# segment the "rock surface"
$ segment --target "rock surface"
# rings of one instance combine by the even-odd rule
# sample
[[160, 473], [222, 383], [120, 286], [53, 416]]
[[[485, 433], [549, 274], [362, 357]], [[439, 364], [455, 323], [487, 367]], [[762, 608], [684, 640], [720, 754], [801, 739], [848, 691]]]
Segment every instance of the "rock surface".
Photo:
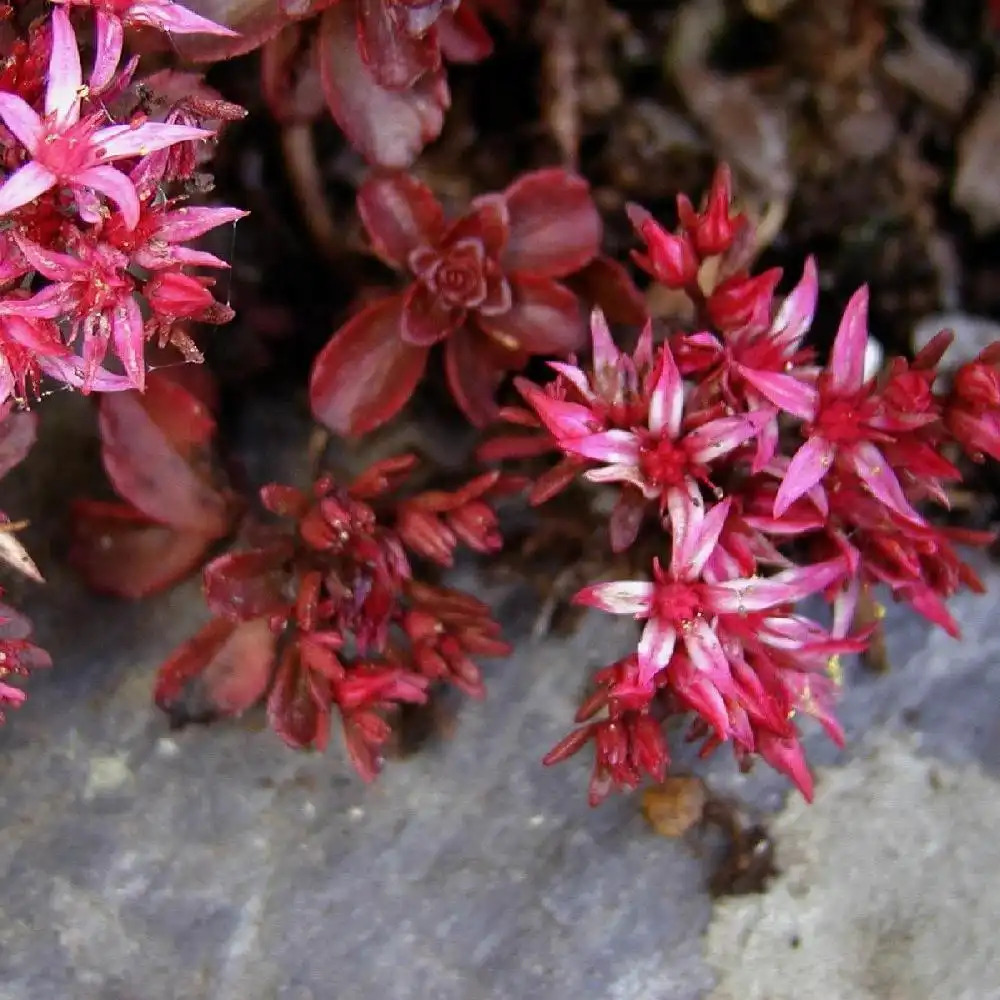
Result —
[[[485, 591], [519, 650], [508, 662], [488, 666], [489, 699], [463, 706], [454, 736], [390, 767], [370, 789], [351, 776], [335, 746], [325, 757], [290, 753], [251, 717], [234, 724], [171, 733], [149, 700], [153, 672], [159, 661], [205, 617], [196, 581], [138, 607], [89, 597], [58, 569], [59, 538], [37, 531], [28, 545], [53, 584], [45, 594], [23, 587], [10, 600], [30, 612], [57, 665], [32, 679], [29, 702], [0, 729], [0, 999], [5, 1000], [352, 1000], [356, 998], [700, 1000], [718, 988], [739, 991], [756, 980], [746, 949], [792, 921], [804, 904], [780, 884], [773, 895], [724, 909], [712, 925], [708, 963], [702, 938], [713, 912], [705, 885], [718, 853], [697, 832], [675, 842], [654, 836], [639, 813], [637, 798], [613, 800], [593, 812], [585, 804], [587, 760], [544, 770], [538, 759], [566, 731], [586, 675], [623, 653], [632, 638], [632, 625], [594, 614], [571, 639], [530, 640], [537, 601], [524, 591]], [[890, 842], [946, 845], [952, 856], [945, 870], [919, 880], [970, 948], [959, 983], [987, 975], [977, 948], [988, 911], [999, 917], [996, 891], [964, 910], [959, 905], [997, 849], [983, 844], [983, 824], [1000, 762], [1000, 572], [984, 566], [993, 594], [959, 597], [952, 606], [967, 635], [961, 645], [894, 609], [887, 618], [894, 671], [881, 677], [853, 669], [841, 709], [852, 748], [842, 756], [816, 732], [809, 737], [810, 758], [818, 765], [849, 762], [844, 772], [826, 772], [810, 819], [794, 799], [778, 825], [777, 865], [817, 879], [817, 898], [834, 899], [842, 871], [844, 894], [830, 912], [844, 929], [864, 866], [875, 864], [881, 829]], [[924, 753], [952, 762], [945, 790], [906, 827], [930, 763], [865, 761], [862, 739], [888, 728], [918, 732]], [[787, 784], [765, 768], [743, 778], [721, 753], [707, 767], [714, 788], [774, 812], [786, 801]], [[871, 959], [867, 938], [833, 931], [803, 939], [808, 955], [848, 963]], [[902, 904], [925, 849], [885, 872], [884, 897]], [[9, 486], [6, 509], [21, 515], [10, 489], [53, 499], [43, 460]], [[917, 936], [943, 960], [962, 961], [954, 937]], [[812, 842], [833, 853], [815, 874], [794, 852]], [[996, 977], [971, 992], [942, 994], [990, 1000]], [[796, 957], [786, 946], [774, 958], [794, 972]], [[942, 993], [899, 993], [905, 1000]]]

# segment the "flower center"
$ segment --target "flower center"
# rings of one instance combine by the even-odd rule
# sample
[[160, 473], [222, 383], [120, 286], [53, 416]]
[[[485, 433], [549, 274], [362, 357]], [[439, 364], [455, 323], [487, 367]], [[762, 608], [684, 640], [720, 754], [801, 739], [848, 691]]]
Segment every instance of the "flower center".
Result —
[[68, 127], [53, 122], [39, 144], [34, 159], [62, 180], [69, 178], [98, 163], [98, 150], [92, 143], [93, 121], [84, 119]]
[[655, 617], [668, 621], [681, 630], [689, 626], [698, 618], [703, 617], [703, 605], [696, 585], [674, 582], [667, 582], [659, 585], [654, 592]]
[[864, 438], [866, 434], [863, 423], [863, 414], [853, 400], [840, 398], [824, 402], [812, 428], [826, 440], [836, 444], [852, 444]]
[[682, 485], [685, 477], [693, 471], [690, 458], [683, 448], [666, 438], [660, 438], [640, 447], [639, 468], [645, 480], [655, 486], [662, 488]]

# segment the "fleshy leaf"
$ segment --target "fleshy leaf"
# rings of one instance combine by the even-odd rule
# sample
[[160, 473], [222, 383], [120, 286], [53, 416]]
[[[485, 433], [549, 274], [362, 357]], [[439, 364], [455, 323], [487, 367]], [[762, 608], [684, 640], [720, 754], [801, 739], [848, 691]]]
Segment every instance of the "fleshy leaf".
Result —
[[157, 706], [167, 713], [173, 726], [179, 727], [192, 722], [205, 723], [222, 716], [238, 715], [254, 704], [263, 696], [272, 671], [276, 638], [265, 619], [239, 623], [223, 619], [213, 619], [173, 653], [158, 671], [154, 695]]
[[74, 505], [71, 527], [70, 562], [90, 587], [97, 591], [128, 599], [135, 600], [168, 588], [195, 570], [214, 540], [212, 535], [159, 523], [129, 505], [96, 501], [79, 501]]
[[209, 446], [216, 425], [204, 404], [175, 382], [150, 376], [145, 393], [127, 392], [103, 396], [100, 403], [99, 420], [104, 466], [113, 485], [119, 494], [151, 519], [178, 527], [188, 528], [204, 535], [219, 537], [227, 531], [231, 516], [225, 496], [210, 482], [213, 471]]
[[274, 614], [287, 608], [290, 600], [284, 591], [287, 575], [285, 565], [292, 553], [291, 544], [278, 544], [265, 548], [225, 554], [215, 559], [204, 570], [204, 591], [207, 604], [214, 614], [238, 620], [245, 620]]
[[302, 666], [296, 646], [286, 648], [267, 702], [268, 719], [272, 729], [289, 745], [296, 748], [314, 747], [323, 750], [328, 742], [330, 722], [330, 703], [329, 680]]
[[369, 177], [361, 186], [357, 195], [357, 207], [363, 223], [371, 239], [374, 251], [387, 262], [401, 268], [406, 266], [411, 252], [421, 246], [433, 245], [443, 233], [445, 223], [443, 210], [430, 188], [409, 174], [398, 172], [386, 172]]
[[583, 310], [575, 295], [563, 285], [549, 279], [521, 274], [511, 279], [512, 303], [510, 310], [494, 315], [478, 314], [477, 324], [506, 350], [519, 350], [532, 354], [567, 355], [581, 348], [587, 339], [587, 326]]
[[405, 405], [424, 372], [428, 348], [410, 345], [401, 339], [403, 297], [393, 296], [365, 308], [339, 329], [315, 359], [310, 382], [310, 399], [313, 413], [317, 420], [338, 434], [357, 436], [372, 430], [389, 420]]
[[598, 255], [602, 233], [602, 223], [591, 198], [589, 186], [584, 179], [557, 168], [536, 171], [523, 175], [507, 189], [504, 196], [509, 210], [509, 236], [502, 263], [508, 272], [521, 272], [543, 277], [563, 277], [581, 268]]
[[36, 439], [37, 431], [37, 414], [33, 411], [7, 413], [4, 417], [0, 408], [0, 478], [5, 476], [25, 459]]
[[445, 79], [440, 71], [428, 73], [411, 88], [404, 91], [392, 91], [379, 86], [360, 54], [351, 3], [338, 2], [324, 12], [320, 23], [319, 60], [324, 92], [330, 111], [353, 145], [368, 161], [390, 168], [404, 168], [410, 165], [426, 144], [440, 134], [450, 97]]

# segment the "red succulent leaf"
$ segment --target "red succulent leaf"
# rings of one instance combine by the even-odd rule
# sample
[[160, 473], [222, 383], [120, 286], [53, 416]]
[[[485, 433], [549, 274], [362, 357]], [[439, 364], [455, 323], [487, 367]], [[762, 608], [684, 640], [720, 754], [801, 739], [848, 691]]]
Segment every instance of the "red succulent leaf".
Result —
[[357, 12], [357, 41], [362, 56], [379, 86], [393, 90], [403, 90], [413, 85], [426, 73], [439, 67], [442, 61], [436, 33], [430, 30], [418, 36], [409, 32], [407, 21], [407, 12], [404, 6], [390, 0], [356, 0]]
[[264, 44], [261, 50], [261, 91], [271, 113], [280, 123], [311, 123], [323, 114], [325, 105], [320, 84], [316, 48], [306, 42], [313, 29], [308, 25], [292, 24]]
[[270, 0], [185, 0], [184, 6], [198, 14], [237, 32], [236, 38], [207, 35], [177, 35], [171, 37], [171, 43], [184, 59], [206, 62], [232, 58], [254, 50], [279, 33], [286, 25], [310, 16], [327, 4], [330, 0], [284, 0], [280, 4]]
[[449, 62], [466, 63], [477, 63], [488, 57], [493, 52], [493, 43], [484, 25], [469, 3], [465, 2], [452, 13], [443, 15], [437, 23], [438, 40], [442, 53]]
[[439, 71], [429, 72], [407, 91], [395, 91], [381, 88], [360, 55], [351, 4], [340, 2], [325, 11], [320, 22], [319, 51], [320, 70], [324, 92], [330, 111], [353, 145], [368, 161], [390, 168], [405, 168], [413, 161], [426, 144], [440, 134], [450, 97], [444, 75]]
[[[214, 416], [218, 413], [220, 406], [219, 386], [211, 369], [206, 364], [194, 363], [187, 363], [179, 365], [174, 364], [155, 373], [155, 379], [165, 379], [180, 386], [188, 393], [200, 401], [208, 412]], [[174, 361], [176, 354], [169, 360]]]
[[445, 346], [445, 365], [448, 384], [456, 403], [472, 424], [479, 427], [485, 426], [496, 418], [497, 410], [495, 395], [505, 373], [503, 368], [497, 366], [489, 351], [483, 349], [483, 337], [477, 332], [464, 327], [455, 331], [447, 340]]
[[612, 258], [601, 254], [565, 280], [565, 284], [588, 304], [600, 308], [608, 323], [635, 326], [641, 326], [649, 317], [645, 298], [633, 281], [626, 268]]
[[356, 499], [369, 500], [380, 496], [400, 486], [408, 478], [419, 462], [418, 457], [411, 453], [404, 453], [375, 462], [355, 478], [348, 488], [349, 494]]
[[175, 650], [159, 669], [154, 690], [155, 704], [168, 714], [174, 727], [191, 722], [207, 722], [219, 717], [237, 715], [254, 705], [264, 695], [272, 670], [276, 638], [264, 618], [242, 623], [217, 618], [207, 623], [201, 630]]
[[429, 347], [451, 335], [466, 317], [466, 310], [458, 307], [453, 307], [421, 283], [415, 282], [405, 294], [405, 298], [400, 333], [403, 340], [412, 345], [420, 347]]
[[282, 656], [267, 703], [268, 720], [272, 729], [289, 745], [296, 748], [314, 747], [318, 750], [324, 750], [329, 738], [331, 697], [329, 679], [305, 668], [301, 662], [297, 646], [293, 644], [288, 647]]
[[485, 194], [474, 199], [468, 211], [451, 225], [442, 241], [450, 245], [462, 240], [475, 240], [481, 243], [487, 257], [496, 258], [500, 256], [508, 242], [510, 231], [510, 217], [507, 205], [502, 195], [494, 194]]
[[123, 598], [135, 600], [168, 588], [195, 570], [216, 537], [212, 534], [172, 526], [155, 521], [128, 504], [81, 499], [73, 505], [69, 561], [90, 587], [97, 591]]
[[104, 466], [116, 491], [151, 519], [180, 528], [187, 528], [208, 536], [221, 537], [228, 529], [231, 509], [226, 497], [212, 484], [213, 470], [210, 447], [216, 424], [203, 403], [176, 382], [151, 375], [144, 393], [126, 392], [103, 395], [100, 402], [99, 421]]
[[402, 408], [410, 397], [425, 368], [428, 348], [409, 345], [400, 338], [403, 303], [403, 296], [394, 296], [366, 307], [339, 329], [315, 359], [310, 382], [310, 397], [313, 414], [319, 422], [338, 434], [356, 436], [366, 433], [386, 422]]
[[288, 579], [288, 563], [293, 551], [292, 542], [287, 542], [242, 552], [227, 553], [215, 559], [205, 567], [203, 584], [206, 603], [214, 614], [237, 620], [245, 620], [277, 614], [288, 609], [291, 603], [285, 589]]
[[559, 168], [550, 168], [524, 174], [503, 192], [509, 212], [509, 234], [502, 261], [505, 270], [547, 277], [563, 277], [583, 267], [598, 254], [602, 235], [602, 223], [591, 198], [589, 185], [584, 179]]
[[386, 262], [399, 268], [405, 268], [411, 253], [419, 247], [435, 244], [444, 232], [445, 224], [443, 209], [430, 188], [409, 174], [398, 172], [382, 172], [369, 177], [361, 186], [357, 195], [357, 205], [360, 216], [372, 242], [373, 250]]
[[261, 502], [266, 509], [276, 515], [286, 517], [301, 518], [307, 511], [311, 503], [310, 499], [299, 490], [293, 487], [280, 484], [272, 483], [261, 488], [260, 493]]
[[37, 434], [37, 415], [34, 411], [10, 412], [9, 406], [0, 408], [0, 478], [6, 475], [24, 460], [35, 442]]
[[511, 279], [512, 307], [505, 312], [494, 315], [478, 314], [475, 321], [481, 330], [498, 342], [504, 349], [524, 351], [529, 354], [547, 354], [564, 356], [581, 348], [586, 340], [587, 328], [584, 313], [576, 296], [566, 287], [549, 279], [520, 274]]

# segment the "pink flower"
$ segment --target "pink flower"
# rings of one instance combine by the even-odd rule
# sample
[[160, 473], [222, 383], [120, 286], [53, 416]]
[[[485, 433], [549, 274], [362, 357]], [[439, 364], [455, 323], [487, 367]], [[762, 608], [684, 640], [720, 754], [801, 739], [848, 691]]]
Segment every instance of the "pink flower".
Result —
[[0, 188], [0, 216], [7, 215], [60, 184], [71, 189], [84, 215], [89, 217], [93, 190], [117, 204], [128, 226], [133, 229], [140, 218], [140, 206], [134, 185], [127, 175], [110, 165], [114, 161], [139, 157], [178, 143], [207, 138], [213, 133], [200, 128], [147, 122], [99, 127], [108, 117], [103, 109], [81, 118], [81, 100], [84, 95], [79, 50], [67, 12], [60, 6], [52, 11], [52, 45], [43, 116], [39, 116], [19, 95], [0, 91], [0, 118], [33, 158], [12, 174]]
[[738, 657], [746, 616], [753, 615], [758, 640], [783, 645], [806, 640], [800, 622], [786, 613], [760, 614], [799, 600], [826, 587], [847, 574], [843, 559], [787, 570], [768, 578], [755, 577], [709, 582], [703, 579], [704, 566], [716, 547], [731, 506], [728, 499], [706, 511], [698, 493], [672, 493], [670, 508], [672, 544], [669, 568], [665, 570], [656, 562], [653, 581], [627, 581], [594, 585], [577, 593], [574, 602], [617, 614], [630, 614], [646, 622], [638, 648], [639, 684], [648, 685], [655, 674], [670, 667], [679, 640], [694, 668], [713, 686], [705, 690], [704, 712], [724, 740], [730, 734], [722, 694], [732, 686], [730, 663]]
[[90, 7], [94, 12], [96, 28], [96, 48], [93, 71], [89, 81], [90, 89], [99, 93], [109, 84], [121, 59], [125, 27], [151, 27], [170, 34], [205, 34], [238, 38], [238, 33], [197, 14], [172, 0], [53, 0], [54, 3], [70, 6]]
[[75, 256], [45, 249], [22, 236], [16, 236], [18, 245], [34, 269], [52, 282], [29, 299], [4, 303], [4, 309], [11, 314], [34, 319], [52, 319], [67, 315], [71, 317], [72, 335], [81, 337], [85, 392], [95, 387], [93, 383], [110, 342], [124, 367], [132, 386], [141, 390], [145, 380], [143, 319], [134, 294], [134, 281], [126, 272], [128, 259], [108, 245], [80, 242]]
[[778, 517], [797, 499], [819, 484], [834, 466], [856, 476], [879, 501], [902, 516], [923, 521], [907, 500], [891, 464], [875, 442], [892, 441], [878, 426], [879, 404], [872, 389], [864, 385], [864, 357], [868, 339], [867, 322], [868, 291], [864, 286], [851, 297], [842, 317], [826, 369], [819, 376], [816, 396], [802, 415], [808, 422], [802, 427], [806, 440], [793, 457], [775, 499], [774, 512]]
[[[592, 405], [556, 400], [532, 384], [519, 379], [518, 388], [565, 453], [605, 464], [584, 474], [593, 482], [624, 482], [637, 488], [646, 499], [658, 499], [662, 508], [691, 494], [694, 481], [709, 482], [710, 465], [754, 437], [771, 415], [766, 411], [711, 419], [690, 430], [684, 431], [684, 386], [669, 345], [659, 347], [655, 366], [644, 389], [644, 427], [601, 429], [601, 410]], [[558, 371], [581, 391], [589, 392], [585, 373], [568, 365], [559, 365]]]

